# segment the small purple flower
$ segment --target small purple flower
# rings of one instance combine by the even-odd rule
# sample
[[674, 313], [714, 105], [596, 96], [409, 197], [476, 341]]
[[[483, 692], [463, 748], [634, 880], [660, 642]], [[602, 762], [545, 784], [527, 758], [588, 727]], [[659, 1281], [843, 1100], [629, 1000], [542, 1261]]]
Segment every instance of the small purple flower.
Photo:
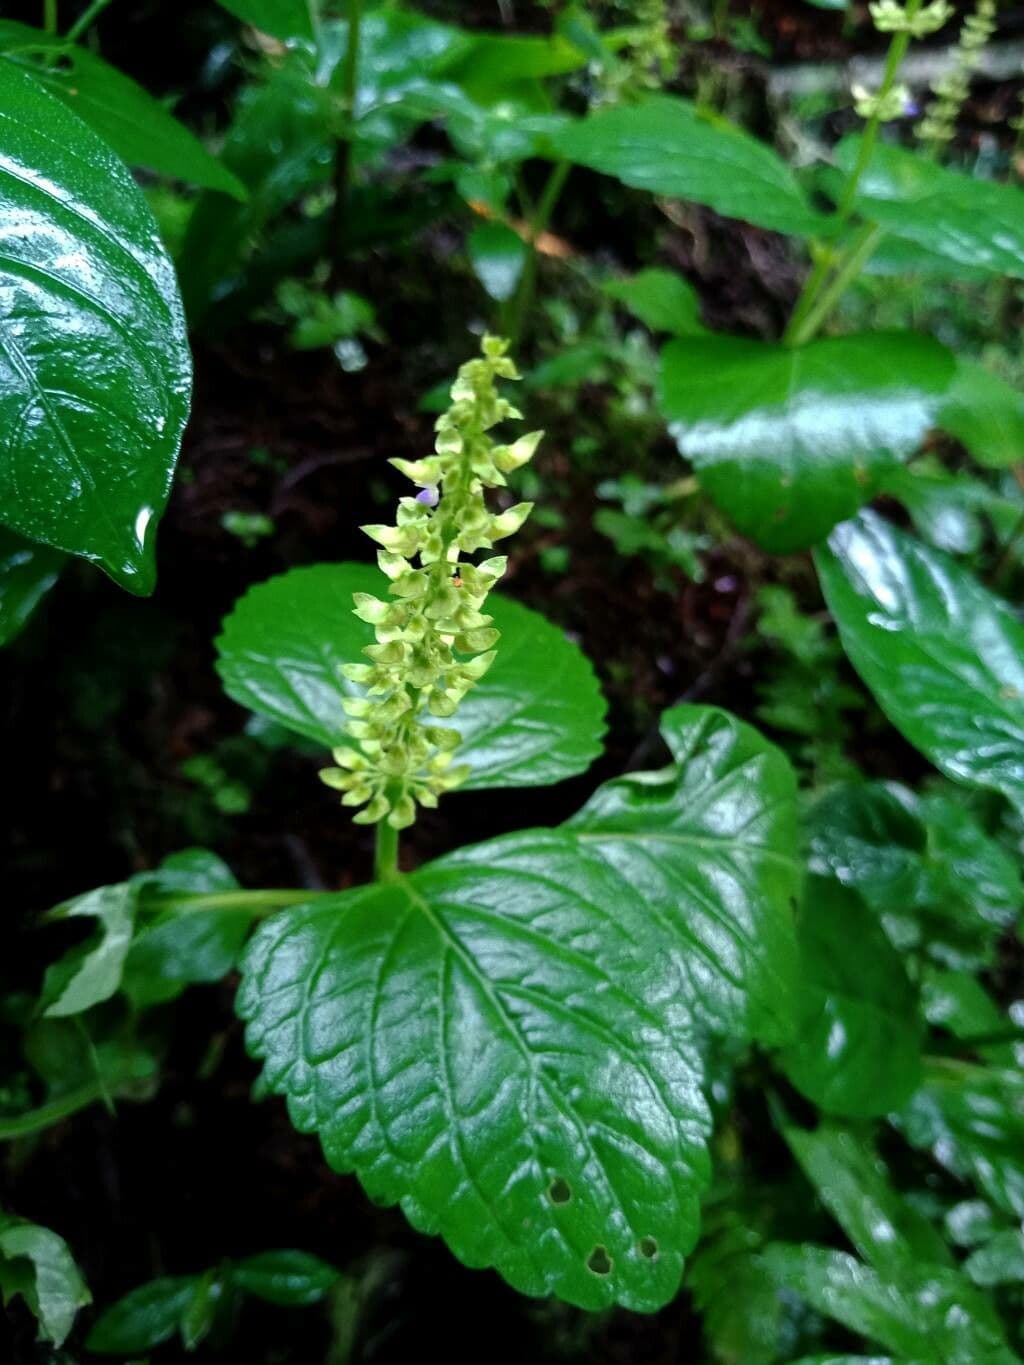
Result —
[[439, 492], [437, 486], [424, 486], [416, 496], [415, 500], [419, 503], [431, 508], [436, 507], [439, 500]]

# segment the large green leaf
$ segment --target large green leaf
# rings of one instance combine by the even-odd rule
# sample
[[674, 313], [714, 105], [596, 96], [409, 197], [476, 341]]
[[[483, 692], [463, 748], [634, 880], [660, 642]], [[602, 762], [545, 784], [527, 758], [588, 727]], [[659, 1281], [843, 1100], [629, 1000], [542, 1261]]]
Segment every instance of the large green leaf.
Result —
[[7, 644], [22, 630], [41, 600], [57, 581], [63, 561], [61, 553], [45, 545], [34, 543], [0, 527], [0, 646]]
[[796, 1040], [782, 1053], [782, 1064], [793, 1085], [828, 1112], [849, 1117], [881, 1116], [905, 1102], [919, 1080], [923, 1025], [918, 1011], [916, 994], [897, 955], [876, 919], [858, 896], [830, 881], [811, 880], [797, 924], [803, 970], [797, 997], [798, 1025]]
[[[864, 216], [884, 227], [894, 238], [907, 240], [976, 271], [981, 268], [1000, 275], [1024, 278], [1024, 191], [1016, 186], [980, 180], [942, 167], [930, 159], [892, 145], [877, 145], [867, 170], [858, 183], [856, 206]], [[844, 139], [835, 153], [843, 173], [851, 171], [860, 151], [859, 135]]]
[[883, 473], [912, 455], [936, 420], [955, 373], [953, 357], [930, 337], [894, 332], [824, 339], [796, 349], [728, 336], [673, 341], [663, 350], [658, 401], [681, 453], [695, 463], [702, 485], [738, 528], [772, 552], [787, 552], [813, 544], [872, 497]]
[[312, 40], [315, 35], [313, 13], [316, 0], [219, 0], [220, 4], [239, 19], [266, 33], [283, 41], [294, 39]]
[[899, 1128], [915, 1147], [928, 1149], [938, 1162], [959, 1178], [973, 1180], [988, 1199], [1016, 1219], [1024, 1219], [1024, 1163], [1020, 1160], [1024, 1145], [1024, 1075], [1019, 1068], [995, 1068], [947, 1059], [928, 1060], [925, 1080], [898, 1117]]
[[245, 190], [240, 181], [206, 150], [200, 141], [139, 85], [86, 48], [68, 44], [65, 39], [10, 20], [0, 20], [0, 54], [26, 71], [93, 128], [124, 162], [206, 188], [217, 189], [244, 199]]
[[810, 1245], [776, 1244], [769, 1246], [759, 1259], [781, 1288], [796, 1292], [817, 1310], [863, 1336], [880, 1342], [904, 1361], [924, 1365], [1019, 1365], [1018, 1357], [1007, 1347], [999, 1319], [991, 1303], [955, 1270], [929, 1265], [905, 1266], [898, 1278], [883, 1277], [843, 1252]]
[[942, 553], [925, 546], [870, 512], [835, 529], [828, 545], [815, 553], [820, 580], [847, 654], [893, 724], [944, 773], [955, 780], [999, 791], [1024, 808], [1024, 630], [1008, 606]]
[[725, 119], [675, 96], [651, 95], [635, 103], [608, 106], [555, 132], [550, 141], [558, 156], [616, 178], [633, 187], [710, 206], [719, 213], [787, 233], [810, 235], [828, 231], [830, 221], [811, 208], [787, 164], [768, 146]]
[[0, 1289], [5, 1303], [17, 1294], [23, 1297], [38, 1320], [42, 1337], [59, 1347], [70, 1333], [77, 1311], [91, 1302], [91, 1296], [65, 1241], [53, 1231], [0, 1211]]
[[[218, 643], [218, 669], [228, 694], [238, 702], [330, 748], [344, 741], [342, 699], [360, 691], [338, 673], [342, 663], [359, 661], [363, 646], [374, 643], [372, 629], [353, 615], [352, 592], [380, 593], [384, 579], [373, 566], [349, 563], [295, 569], [250, 589], [227, 618]], [[457, 758], [473, 769], [465, 789], [543, 785], [582, 772], [600, 752], [605, 707], [591, 668], [582, 652], [542, 616], [498, 594], [489, 599], [488, 609], [502, 635], [495, 663], [450, 721], [464, 736]]]
[[155, 528], [167, 497], [188, 406], [191, 362], [174, 277], [146, 204], [125, 168], [91, 129], [10, 62], [0, 62], [0, 312], [0, 520], [22, 534], [99, 562], [121, 585], [143, 593], [153, 588]]
[[743, 1037], [748, 1028], [747, 985], [785, 974], [781, 944], [797, 877], [793, 835], [793, 777], [782, 757], [745, 727], [721, 713], [681, 707], [664, 718], [673, 750], [686, 762], [604, 787], [567, 827], [529, 831], [462, 850], [414, 873], [285, 911], [264, 923], [245, 953], [238, 1008], [269, 1088], [286, 1096], [296, 1126], [319, 1134], [332, 1167], [357, 1173], [373, 1199], [399, 1203], [417, 1229], [440, 1233], [467, 1265], [493, 1266], [525, 1294], [552, 1294], [589, 1309], [615, 1304], [651, 1311], [672, 1298], [698, 1227], [699, 1193], [708, 1180], [708, 1115], [700, 1041], [713, 1028]]

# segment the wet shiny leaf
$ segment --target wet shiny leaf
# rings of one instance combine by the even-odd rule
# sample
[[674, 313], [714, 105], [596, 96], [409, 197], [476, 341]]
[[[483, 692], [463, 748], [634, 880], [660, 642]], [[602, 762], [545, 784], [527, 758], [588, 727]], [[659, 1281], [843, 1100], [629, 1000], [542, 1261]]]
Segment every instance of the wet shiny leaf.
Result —
[[142, 594], [153, 587], [155, 529], [167, 498], [188, 407], [190, 360], [174, 277], [146, 204], [125, 168], [91, 129], [10, 62], [0, 62], [0, 305], [4, 318], [0, 341], [0, 521], [24, 535], [96, 561], [121, 585]]
[[815, 557], [823, 592], [837, 624], [846, 653], [892, 723], [945, 774], [955, 780], [1001, 792], [1019, 807], [1024, 807], [1024, 629], [1008, 606], [957, 564], [869, 512], [839, 527]]
[[297, 1127], [319, 1133], [328, 1160], [338, 1171], [355, 1171], [373, 1199], [399, 1203], [415, 1227], [443, 1235], [459, 1258], [472, 1267], [494, 1266], [516, 1288], [594, 1309], [615, 1303], [650, 1311], [672, 1298], [697, 1230], [700, 1191], [707, 1181], [709, 1117], [700, 1042], [708, 1028], [744, 1033], [749, 1023], [745, 987], [781, 970], [768, 960], [795, 887], [792, 773], [771, 747], [722, 713], [681, 707], [664, 724], [679, 765], [603, 787], [577, 818], [559, 829], [529, 831], [465, 849], [407, 875], [285, 911], [264, 923], [245, 954], [239, 1003], [251, 1052], [264, 1061], [264, 1083], [285, 1096]]
[[[373, 643], [373, 629], [353, 615], [352, 592], [385, 593], [386, 581], [374, 566], [351, 563], [297, 568], [250, 589], [226, 619], [218, 643], [218, 670], [229, 695], [236, 701], [329, 748], [344, 741], [342, 699], [360, 690], [339, 675], [341, 664], [360, 661], [362, 647]], [[473, 770], [463, 790], [551, 784], [585, 770], [601, 750], [605, 706], [589, 663], [579, 649], [541, 615], [495, 593], [486, 606], [502, 636], [494, 665], [466, 698], [450, 722], [464, 737], [457, 754]]]

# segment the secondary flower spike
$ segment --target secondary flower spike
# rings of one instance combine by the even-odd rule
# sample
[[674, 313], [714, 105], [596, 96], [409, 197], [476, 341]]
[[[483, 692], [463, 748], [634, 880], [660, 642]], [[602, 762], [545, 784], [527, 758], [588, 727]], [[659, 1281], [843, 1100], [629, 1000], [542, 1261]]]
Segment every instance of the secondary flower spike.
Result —
[[369, 662], [342, 666], [343, 676], [362, 687], [364, 695], [345, 699], [346, 731], [352, 742], [333, 750], [336, 765], [320, 773], [324, 783], [343, 792], [342, 804], [362, 808], [354, 818], [359, 824], [385, 821], [398, 830], [414, 822], [417, 805], [436, 807], [439, 795], [464, 781], [469, 769], [453, 763], [460, 732], [442, 724], [494, 661], [499, 634], [483, 608], [489, 592], [506, 571], [507, 559], [500, 555], [475, 563], [467, 557], [520, 529], [533, 507], [524, 501], [496, 514], [488, 508], [484, 491], [506, 485], [506, 476], [532, 459], [542, 433], [530, 433], [507, 445], [497, 444], [488, 433], [501, 422], [522, 416], [497, 390], [497, 380], [520, 377], [502, 338], [484, 337], [481, 356], [463, 365], [451, 390], [451, 406], [436, 424], [435, 454], [419, 461], [390, 461], [418, 487], [417, 495], [400, 498], [395, 525], [372, 525], [361, 528], [378, 544], [378, 564], [389, 582], [389, 601], [365, 593], [354, 593], [355, 614], [374, 628], [376, 642], [362, 650]]

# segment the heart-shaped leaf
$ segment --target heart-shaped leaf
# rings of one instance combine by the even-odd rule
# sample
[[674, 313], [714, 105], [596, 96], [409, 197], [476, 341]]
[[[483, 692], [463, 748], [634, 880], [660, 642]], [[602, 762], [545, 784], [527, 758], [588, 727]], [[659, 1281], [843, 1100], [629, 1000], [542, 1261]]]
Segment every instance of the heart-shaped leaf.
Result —
[[559, 829], [530, 831], [462, 850], [414, 873], [287, 910], [264, 923], [245, 953], [238, 1008], [270, 1089], [286, 1095], [295, 1125], [319, 1133], [328, 1160], [338, 1171], [355, 1171], [373, 1199], [399, 1203], [416, 1228], [441, 1234], [470, 1267], [493, 1266], [523, 1293], [555, 1295], [584, 1307], [658, 1308], [676, 1293], [685, 1254], [696, 1237], [700, 1193], [709, 1175], [701, 1038], [714, 1028], [742, 1036], [748, 1029], [747, 984], [786, 971], [785, 928], [797, 879], [793, 821], [794, 781], [785, 759], [747, 728], [720, 712], [684, 707], [666, 716], [666, 732], [683, 763], [602, 788], [577, 819]]
[[92, 130], [10, 62], [0, 62], [0, 473], [0, 520], [24, 535], [96, 561], [121, 585], [142, 594], [154, 586], [154, 533], [167, 496], [188, 407], [191, 371], [184, 324], [173, 274], [148, 208], [126, 169]]
[[823, 590], [848, 656], [892, 723], [945, 774], [955, 780], [1001, 792], [1024, 809], [1024, 629], [1008, 606], [949, 558], [890, 525], [875, 514], [867, 512], [837, 528], [815, 557]]
[[663, 351], [658, 400], [681, 453], [695, 464], [703, 486], [738, 528], [770, 551], [783, 553], [810, 546], [872, 497], [883, 474], [915, 452], [930, 427], [934, 426], [956, 370], [952, 356], [935, 340], [910, 333], [878, 333], [820, 340], [796, 349], [723, 335], [671, 342]]
[[631, 187], [707, 205], [723, 215], [787, 233], [802, 235], [823, 234], [830, 230], [829, 220], [812, 209], [788, 166], [771, 148], [717, 114], [697, 109], [692, 103], [674, 96], [652, 95], [633, 103], [609, 106], [553, 132], [550, 141], [558, 156], [616, 178]]
[[[342, 699], [361, 690], [340, 675], [341, 664], [360, 661], [362, 647], [373, 643], [373, 629], [353, 615], [353, 592], [380, 593], [385, 580], [373, 566], [348, 563], [295, 569], [250, 589], [226, 620], [218, 642], [218, 670], [229, 695], [238, 702], [329, 748], [345, 742]], [[584, 771], [600, 751], [605, 707], [593, 672], [583, 653], [541, 615], [495, 593], [486, 606], [501, 634], [497, 659], [482, 681], [469, 693], [450, 723], [464, 735], [457, 757], [473, 769], [463, 789], [545, 785]]]
[[829, 1112], [846, 1117], [882, 1116], [905, 1102], [920, 1079], [923, 1024], [918, 1011], [917, 996], [896, 953], [875, 916], [855, 894], [830, 881], [812, 879], [797, 923], [802, 969], [797, 998], [798, 1024], [796, 1040], [782, 1053], [782, 1064], [789, 1079], [803, 1094]]
[[12, 20], [0, 20], [0, 54], [26, 71], [95, 130], [123, 161], [176, 179], [244, 198], [246, 188], [203, 145], [186, 127], [171, 116], [162, 104], [135, 82], [87, 49]]

